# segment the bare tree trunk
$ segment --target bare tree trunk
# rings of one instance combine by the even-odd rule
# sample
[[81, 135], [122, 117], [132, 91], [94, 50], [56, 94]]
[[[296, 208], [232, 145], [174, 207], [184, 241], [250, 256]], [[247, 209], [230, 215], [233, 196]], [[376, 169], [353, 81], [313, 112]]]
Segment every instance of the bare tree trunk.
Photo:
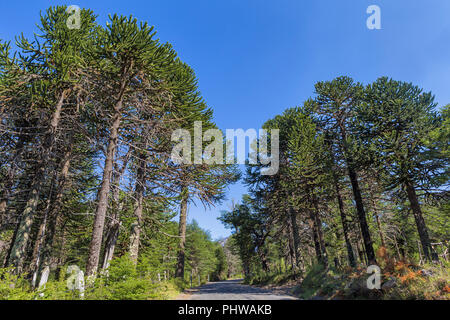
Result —
[[317, 259], [319, 263], [324, 263], [322, 253], [320, 242], [317, 230], [315, 215], [315, 213], [311, 210], [309, 210], [310, 218], [309, 224], [312, 232], [314, 247]]
[[410, 203], [411, 208], [413, 212], [421, 243], [424, 255], [427, 260], [431, 261], [439, 261], [437, 253], [432, 249], [431, 242], [429, 238], [428, 232], [423, 216], [421, 209], [413, 183], [409, 180], [405, 181], [405, 185]]
[[19, 223], [17, 223], [14, 229], [14, 230], [11, 243], [9, 245], [7, 248], [7, 252], [5, 258], [3, 262], [3, 267], [6, 268], [9, 266], [9, 260], [11, 255], [14, 242], [15, 237], [16, 238], [19, 227]]
[[136, 180], [135, 193], [136, 200], [134, 213], [135, 219], [131, 227], [130, 246], [130, 257], [134, 264], [137, 264], [139, 249], [140, 234], [141, 230], [142, 222], [143, 204], [144, 192], [146, 180], [145, 173], [146, 175], [146, 156], [141, 151], [139, 157]]
[[128, 81], [126, 78], [128, 73], [127, 68], [125, 68], [122, 74], [121, 85], [117, 101], [114, 107], [113, 123], [110, 129], [110, 134], [107, 149], [101, 186], [97, 198], [98, 203], [96, 209], [92, 234], [92, 238], [90, 243], [88, 259], [86, 269], [86, 275], [89, 277], [95, 277], [98, 269], [103, 234], [110, 190], [111, 186], [111, 181], [116, 150], [118, 143], [119, 130], [122, 118], [123, 98]]
[[102, 269], [105, 270], [109, 267], [110, 263], [113, 258], [116, 244], [119, 236], [121, 224], [120, 217], [120, 212], [122, 212], [123, 206], [123, 202], [121, 202], [119, 198], [120, 188], [120, 182], [124, 172], [126, 168], [131, 155], [131, 147], [127, 153], [123, 161], [122, 166], [118, 171], [117, 168], [114, 175], [113, 184], [115, 187], [113, 191], [113, 195], [114, 211], [110, 222], [107, 230], [104, 251], [104, 255], [103, 260]]
[[296, 268], [298, 267], [299, 263], [299, 252], [298, 254], [300, 239], [298, 231], [297, 218], [295, 211], [291, 207], [290, 212], [291, 225], [290, 223], [293, 239], [293, 245], [295, 264]]
[[110, 265], [111, 260], [112, 260], [114, 255], [115, 247], [119, 234], [121, 224], [119, 221], [115, 220], [116, 221], [112, 222], [108, 230], [108, 232], [106, 236], [105, 245], [105, 250], [103, 262], [102, 267], [103, 270], [107, 270]]
[[184, 278], [185, 258], [186, 233], [187, 213], [188, 196], [187, 192], [188, 192], [186, 188], [183, 188], [182, 193], [185, 193], [181, 201], [180, 208], [179, 232], [180, 238], [178, 256], [175, 276], [179, 278]]
[[86, 272], [87, 276], [93, 276], [97, 273], [103, 233], [108, 203], [108, 197], [110, 190], [111, 180], [111, 176], [113, 169], [113, 163], [116, 146], [117, 148], [118, 132], [121, 121], [121, 108], [122, 102], [120, 101], [117, 106], [115, 112], [113, 124], [111, 128], [109, 141], [106, 156], [101, 187], [98, 194], [98, 204], [96, 209], [92, 237], [89, 249], [89, 253]]
[[288, 259], [292, 270], [295, 270], [295, 253], [294, 246], [293, 241], [294, 243], [293, 236], [291, 231], [292, 229], [291, 222], [288, 218], [287, 225], [288, 223], [288, 229], [287, 233], [285, 230], [285, 234], [288, 240], [288, 250], [286, 255], [285, 266], [286, 264], [286, 269], [287, 271], [287, 267]]
[[33, 180], [30, 195], [23, 210], [15, 238], [14, 238], [9, 258], [8, 265], [14, 267], [16, 273], [21, 273], [25, 257], [25, 252], [30, 235], [32, 225], [35, 217], [35, 213], [39, 202], [40, 193], [50, 157], [55, 138], [56, 133], [61, 117], [61, 113], [65, 98], [70, 91], [65, 89], [62, 93], [57, 104], [51, 120], [49, 131], [45, 138], [43, 148], [43, 156]]
[[359, 222], [363, 239], [366, 254], [370, 264], [376, 264], [376, 259], [368, 226], [360, 189], [359, 184], [357, 177], [356, 171], [351, 167], [353, 166], [351, 161], [347, 161], [348, 170], [349, 176], [351, 183], [357, 210]]
[[16, 174], [17, 167], [16, 163], [19, 161], [25, 142], [27, 138], [22, 134], [16, 144], [14, 153], [15, 155], [11, 161], [11, 165], [9, 169], [8, 168], [7, 180], [3, 188], [0, 192], [0, 232], [1, 232], [3, 225], [7, 223], [6, 211], [11, 189], [13, 187]]
[[338, 177], [334, 169], [336, 165], [335, 163], [335, 159], [331, 142], [326, 139], [330, 154], [331, 172], [335, 189], [337, 201], [338, 201], [338, 206], [340, 214], [343, 231], [345, 241], [346, 245], [349, 264], [351, 267], [355, 267], [356, 265], [355, 259], [351, 242], [349, 236], [349, 228], [348, 224], [343, 200], [341, 194]]
[[386, 245], [383, 232], [382, 229], [381, 222], [378, 213], [375, 211], [376, 222], [378, 227], [381, 243], [382, 247], [386, 247]]
[[325, 242], [324, 239], [322, 229], [322, 223], [320, 218], [320, 214], [318, 205], [318, 201], [315, 194], [313, 192], [312, 197], [312, 199], [314, 207], [315, 212], [313, 214], [314, 224], [316, 231], [318, 240], [320, 247], [320, 254], [321, 258], [320, 260], [324, 266], [328, 266], [328, 259]]
[[341, 133], [342, 145], [346, 161], [349, 178], [351, 183], [359, 221], [360, 226], [363, 238], [364, 245], [367, 256], [370, 264], [376, 264], [376, 259], [370, 234], [369, 228], [367, 222], [366, 215], [360, 189], [356, 171], [354, 167], [354, 163], [353, 159], [350, 154], [347, 145], [347, 136], [346, 132], [345, 127], [341, 126]]
[[375, 217], [379, 234], [382, 247], [386, 248], [386, 244], [384, 236], [380, 219], [378, 209], [376, 195], [379, 194], [378, 190], [375, 186], [375, 182], [372, 188], [369, 189], [372, 195], [370, 196], [372, 207]]
[[365, 262], [365, 261], [362, 249], [360, 247], [359, 243], [359, 239], [356, 239], [356, 247], [360, 261], [360, 262], [364, 264]]
[[267, 273], [268, 272], [270, 272], [270, 268], [267, 260], [267, 256], [265, 251], [263, 248], [260, 252], [261, 264], [263, 271]]
[[[288, 251], [286, 254], [285, 252], [284, 261], [284, 266], [286, 273], [288, 270], [288, 260], [291, 259], [292, 259]], [[292, 265], [292, 260], [291, 263]]]
[[51, 200], [51, 193], [46, 206], [46, 207], [42, 223], [40, 225], [33, 251], [30, 270], [33, 272], [32, 285], [33, 288], [36, 288], [37, 281], [41, 255], [41, 250], [45, 237], [46, 230], [47, 226], [48, 216]]
[[346, 245], [349, 264], [352, 268], [356, 266], [355, 258], [353, 254], [353, 250], [349, 237], [349, 229], [343, 202], [338, 182], [336, 176], [334, 180], [334, 181], [336, 193], [336, 197], [337, 197], [340, 214], [344, 237]]
[[72, 141], [70, 141], [68, 148], [64, 155], [58, 179], [55, 196], [51, 198], [51, 202], [48, 214], [48, 219], [44, 219], [44, 232], [42, 240], [42, 245], [39, 249], [36, 266], [37, 280], [38, 282], [42, 271], [46, 267], [50, 267], [50, 260], [52, 253], [52, 249], [54, 242], [56, 233], [56, 229], [61, 216], [61, 209], [65, 190], [67, 190], [67, 185], [68, 177], [72, 156]]
[[14, 165], [12, 163], [11, 166], [8, 171], [8, 179], [3, 189], [0, 193], [0, 230], [7, 221], [6, 213], [7, 205], [10, 193], [10, 191], [14, 183], [15, 169]]
[[402, 260], [402, 258], [398, 245], [397, 239], [394, 234], [394, 242], [396, 250], [398, 257], [399, 260]]

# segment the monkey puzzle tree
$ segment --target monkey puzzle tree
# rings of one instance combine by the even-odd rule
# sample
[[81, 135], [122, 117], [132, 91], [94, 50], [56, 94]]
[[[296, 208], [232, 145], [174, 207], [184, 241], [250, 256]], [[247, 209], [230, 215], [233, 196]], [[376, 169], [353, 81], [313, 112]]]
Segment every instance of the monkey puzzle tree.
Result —
[[289, 161], [288, 171], [292, 179], [288, 183], [292, 189], [293, 201], [298, 208], [304, 204], [310, 220], [310, 226], [312, 231], [315, 250], [318, 261], [324, 265], [328, 265], [327, 255], [320, 216], [319, 201], [327, 182], [327, 177], [324, 171], [324, 156], [325, 158], [323, 137], [319, 134], [313, 121], [305, 115], [300, 112], [293, 112], [292, 125], [288, 130], [288, 149], [287, 154]]
[[[262, 177], [247, 179], [247, 181], [253, 184], [253, 190], [257, 189], [272, 190], [268, 193], [261, 190], [254, 193], [255, 197], [259, 197], [265, 192], [266, 202], [274, 216], [286, 217], [288, 226], [292, 235], [292, 254], [297, 266], [301, 257], [299, 252], [300, 243], [299, 228], [297, 222], [298, 218], [309, 222], [310, 233], [318, 262], [327, 265], [327, 256], [320, 215], [323, 208], [320, 203], [326, 181], [323, 162], [324, 153], [323, 146], [323, 139], [317, 130], [316, 125], [301, 108], [292, 108], [287, 110], [281, 115], [265, 123], [264, 127], [268, 129], [280, 129], [280, 154], [281, 164], [279, 172], [276, 176], [267, 178]], [[257, 180], [261, 183], [265, 179], [271, 187], [257, 186]], [[285, 200], [280, 204], [280, 198]], [[253, 174], [248, 170], [249, 175]]]
[[25, 205], [20, 210], [20, 219], [15, 232], [7, 264], [15, 267], [17, 272], [21, 272], [24, 263], [25, 253], [30, 236], [31, 229], [39, 203], [42, 189], [52, 164], [52, 158], [56, 149], [57, 136], [61, 121], [65, 112], [64, 108], [71, 96], [79, 91], [79, 82], [82, 77], [82, 71], [90, 59], [86, 51], [90, 46], [93, 40], [92, 33], [95, 26], [95, 18], [90, 10], [82, 10], [83, 22], [78, 30], [69, 30], [66, 25], [68, 15], [65, 11], [65, 7], [55, 7], [47, 10], [46, 15], [42, 16], [40, 28], [42, 35], [35, 37], [35, 41], [30, 42], [23, 37], [17, 43], [21, 53], [21, 67], [33, 75], [32, 80], [29, 86], [30, 92], [29, 106], [33, 109], [38, 107], [46, 116], [44, 122], [38, 122], [38, 126], [45, 128], [35, 146], [40, 156], [38, 161], [33, 166], [34, 173], [31, 179], [28, 195], [25, 200]]
[[1, 190], [0, 193], [0, 232], [3, 231], [4, 225], [7, 221], [6, 212], [8, 200], [10, 195], [17, 169], [17, 159], [20, 153], [17, 151], [22, 149], [23, 144], [25, 144], [25, 138], [17, 132], [13, 134], [11, 129], [14, 125], [13, 116], [14, 109], [23, 111], [23, 109], [16, 107], [19, 105], [18, 96], [24, 95], [27, 91], [23, 84], [26, 80], [27, 71], [20, 67], [19, 62], [16, 56], [11, 56], [11, 48], [10, 44], [0, 40], [0, 113], [0, 124], [1, 128], [0, 143], [1, 152], [0, 157]]
[[355, 137], [357, 133], [352, 132], [353, 124], [355, 121], [357, 107], [361, 104], [364, 92], [362, 84], [356, 83], [349, 77], [340, 77], [331, 81], [319, 82], [315, 85], [316, 93], [316, 97], [308, 102], [309, 106], [316, 115], [317, 120], [321, 129], [327, 131], [334, 139], [333, 144], [345, 160], [348, 174], [351, 184], [360, 227], [369, 264], [377, 262], [370, 233], [358, 178], [357, 169], [359, 160], [358, 158], [363, 155], [358, 149], [355, 153]]
[[428, 231], [423, 214], [417, 191], [425, 192], [430, 191], [439, 186], [439, 179], [434, 179], [441, 175], [443, 171], [448, 170], [448, 159], [438, 148], [438, 144], [427, 143], [427, 139], [432, 131], [438, 128], [443, 123], [435, 111], [434, 97], [430, 92], [426, 92], [410, 83], [401, 82], [383, 77], [367, 87], [366, 103], [361, 107], [359, 114], [366, 131], [365, 137], [375, 146], [375, 152], [379, 154], [383, 162], [384, 169], [387, 173], [385, 182], [388, 188], [402, 187], [406, 192], [414, 217], [425, 257], [430, 260], [438, 260], [437, 256], [431, 245]]
[[102, 58], [98, 63], [100, 83], [97, 100], [106, 107], [104, 111], [110, 118], [107, 136], [107, 145], [105, 156], [102, 181], [98, 193], [94, 223], [86, 271], [88, 276], [92, 276], [96, 274], [98, 266], [106, 215], [111, 187], [111, 177], [113, 172], [115, 155], [119, 144], [120, 129], [125, 119], [130, 120], [134, 106], [129, 100], [133, 101], [130, 97], [135, 96], [144, 90], [153, 76], [158, 75], [160, 71], [158, 67], [166, 60], [173, 61], [173, 53], [167, 54], [153, 38], [154, 36], [153, 28], [144, 23], [138, 24], [137, 19], [114, 15], [103, 34], [103, 44], [100, 49]]

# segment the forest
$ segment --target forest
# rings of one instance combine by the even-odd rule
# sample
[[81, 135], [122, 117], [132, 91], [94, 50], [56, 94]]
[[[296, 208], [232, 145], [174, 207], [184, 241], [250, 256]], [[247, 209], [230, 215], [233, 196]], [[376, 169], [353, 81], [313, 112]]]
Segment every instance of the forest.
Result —
[[[449, 176], [450, 104], [438, 109], [432, 94], [412, 84], [383, 77], [367, 86], [344, 76], [328, 81], [315, 83], [315, 94], [301, 106], [288, 109], [264, 124], [265, 129], [280, 129], [280, 169], [277, 175], [267, 176], [259, 174], [265, 165], [247, 165], [244, 180], [250, 192], [233, 209], [222, 213], [221, 220], [234, 231], [232, 238], [242, 260], [243, 270], [249, 283], [285, 282], [290, 279], [303, 278], [304, 286], [300, 285], [297, 293], [309, 299], [313, 293], [343, 298], [365, 297], [370, 298], [388, 297], [393, 299], [416, 298], [447, 298], [450, 290], [448, 273], [450, 218], [448, 183]], [[380, 266], [388, 288], [402, 282], [406, 288], [386, 295], [381, 291], [370, 292], [363, 281], [352, 283], [352, 278], [367, 279], [365, 266]], [[437, 278], [424, 280], [425, 275], [433, 272], [422, 267], [428, 263]], [[415, 281], [416, 288], [410, 288]]]
[[[132, 280], [139, 275], [141, 280], [126, 284], [147, 294], [157, 294], [159, 279], [182, 279], [174, 287], [182, 287], [192, 276], [195, 282], [224, 277], [224, 249], [194, 222], [187, 226], [187, 207], [195, 198], [208, 207], [224, 199], [226, 186], [240, 178], [236, 167], [221, 165], [180, 165], [171, 161], [172, 133], [177, 128], [192, 128], [193, 121], [202, 121], [204, 130], [215, 127], [210, 110], [200, 95], [194, 70], [180, 60], [170, 44], [160, 43], [153, 28], [130, 17], [112, 15], [106, 27], [98, 26], [94, 12], [84, 9], [80, 12], [82, 24], [79, 29], [69, 29], [66, 24], [69, 16], [64, 6], [49, 9], [41, 15], [38, 35], [31, 41], [22, 36], [17, 38], [17, 50], [13, 51], [10, 43], [2, 42], [0, 52], [0, 131], [1, 186], [0, 205], [0, 260], [4, 267], [2, 277], [11, 277], [13, 282], [30, 283], [31, 288], [42, 287], [49, 277], [56, 280], [64, 278], [68, 264], [79, 266], [89, 279], [112, 279], [122, 273]], [[102, 291], [97, 298], [120, 293], [120, 288], [112, 292]], [[179, 211], [179, 223], [172, 220]], [[4, 282], [4, 290], [8, 291], [8, 283]]]
[[[450, 105], [440, 107], [432, 94], [413, 84], [383, 77], [365, 85], [345, 76], [315, 83], [310, 100], [267, 121], [262, 128], [279, 130], [279, 171], [273, 175], [260, 174], [269, 166], [263, 163], [247, 164], [243, 171], [235, 164], [180, 164], [171, 158], [174, 131], [181, 128], [194, 133], [194, 122], [201, 121], [203, 131], [217, 129], [212, 110], [202, 97], [194, 70], [180, 59], [170, 43], [161, 43], [153, 27], [130, 16], [111, 15], [105, 26], [98, 24], [96, 14], [87, 8], [80, 11], [80, 28], [68, 28], [67, 6], [56, 6], [42, 12], [38, 25], [39, 31], [32, 40], [20, 34], [14, 44], [0, 40], [0, 299], [172, 299], [185, 289], [212, 281], [241, 278], [251, 285], [295, 283], [295, 295], [307, 299], [312, 297], [450, 299], [449, 274], [450, 207], [448, 186], [449, 176]], [[227, 200], [227, 187], [241, 180], [249, 190], [241, 201], [222, 213], [219, 219], [233, 234], [227, 239], [217, 240], [194, 220], [188, 224], [188, 208], [196, 202], [208, 209]], [[369, 291], [352, 279], [366, 279], [369, 264], [382, 269], [383, 289]]]

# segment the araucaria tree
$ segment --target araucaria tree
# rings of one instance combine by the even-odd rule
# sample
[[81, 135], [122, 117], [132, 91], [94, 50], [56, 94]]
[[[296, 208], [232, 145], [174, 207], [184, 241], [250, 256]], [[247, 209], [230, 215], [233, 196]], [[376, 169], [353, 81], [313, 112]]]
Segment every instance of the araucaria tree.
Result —
[[[236, 168], [226, 165], [181, 166], [171, 161], [172, 133], [179, 128], [192, 130], [194, 121], [202, 121], [204, 128], [216, 128], [211, 111], [199, 93], [197, 79], [193, 70], [179, 59], [170, 44], [156, 40], [154, 28], [131, 17], [112, 15], [105, 27], [98, 25], [93, 11], [80, 10], [80, 28], [68, 28], [69, 14], [65, 5], [48, 9], [41, 17], [40, 34], [32, 42], [21, 36], [17, 42], [18, 52], [13, 52], [9, 43], [0, 43], [0, 187], [0, 259], [5, 266], [12, 267], [17, 274], [29, 274], [34, 287], [47, 280], [49, 270], [58, 270], [70, 261], [85, 266], [86, 275], [94, 279], [100, 272], [107, 275], [115, 257], [127, 257], [136, 270], [142, 270], [141, 261], [153, 260], [145, 268], [150, 276], [165, 273], [167, 278], [175, 275], [183, 259], [203, 262], [186, 266], [203, 278], [213, 274], [220, 257], [214, 254], [220, 247], [197, 226], [188, 226], [185, 220], [187, 203], [196, 197], [210, 206], [223, 199], [227, 185], [237, 179]], [[182, 212], [179, 236], [177, 224], [171, 221], [180, 203]], [[182, 236], [186, 231], [197, 235], [194, 243]], [[209, 247], [205, 252], [188, 249], [198, 245]]]
[[[278, 174], [271, 176], [260, 175], [264, 164], [248, 165], [244, 181], [249, 186], [249, 194], [243, 197], [242, 203], [223, 213], [221, 219], [233, 232], [233, 243], [241, 258], [243, 270], [250, 279], [256, 279], [269, 270], [284, 270], [300, 276], [315, 265], [338, 268], [345, 264], [351, 266], [376, 264], [376, 248], [383, 262], [388, 254], [398, 260], [420, 263], [429, 260], [447, 259], [445, 244], [448, 239], [448, 224], [444, 223], [448, 218], [448, 105], [439, 112], [432, 95], [411, 84], [383, 78], [365, 86], [347, 77], [340, 77], [331, 81], [319, 82], [315, 85], [315, 96], [305, 102], [303, 106], [289, 109], [265, 123], [264, 129], [280, 129], [280, 168]], [[258, 235], [265, 235], [260, 242]]]
[[374, 83], [368, 86], [366, 99], [366, 103], [362, 105], [359, 116], [363, 124], [364, 136], [368, 143], [372, 144], [377, 155], [384, 165], [378, 169], [386, 171], [384, 183], [388, 189], [399, 188], [405, 191], [417, 228], [424, 255], [429, 260], [438, 260], [438, 256], [432, 247], [428, 231], [422, 211], [418, 193], [435, 193], [444, 181], [438, 178], [444, 171], [448, 170], [448, 158], [439, 150], [439, 146], [426, 140], [431, 133], [442, 125], [442, 120], [436, 112], [436, 106], [432, 93], [427, 93], [412, 84], [381, 77]]

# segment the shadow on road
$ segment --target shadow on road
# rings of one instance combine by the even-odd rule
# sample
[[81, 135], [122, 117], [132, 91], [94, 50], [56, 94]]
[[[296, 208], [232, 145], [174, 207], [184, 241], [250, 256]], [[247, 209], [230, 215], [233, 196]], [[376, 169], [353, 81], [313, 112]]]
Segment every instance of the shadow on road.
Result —
[[202, 286], [187, 291], [190, 300], [296, 300], [296, 298], [292, 296], [276, 293], [270, 290], [253, 287], [242, 284], [242, 279], [238, 280], [232, 280], [208, 283]]

